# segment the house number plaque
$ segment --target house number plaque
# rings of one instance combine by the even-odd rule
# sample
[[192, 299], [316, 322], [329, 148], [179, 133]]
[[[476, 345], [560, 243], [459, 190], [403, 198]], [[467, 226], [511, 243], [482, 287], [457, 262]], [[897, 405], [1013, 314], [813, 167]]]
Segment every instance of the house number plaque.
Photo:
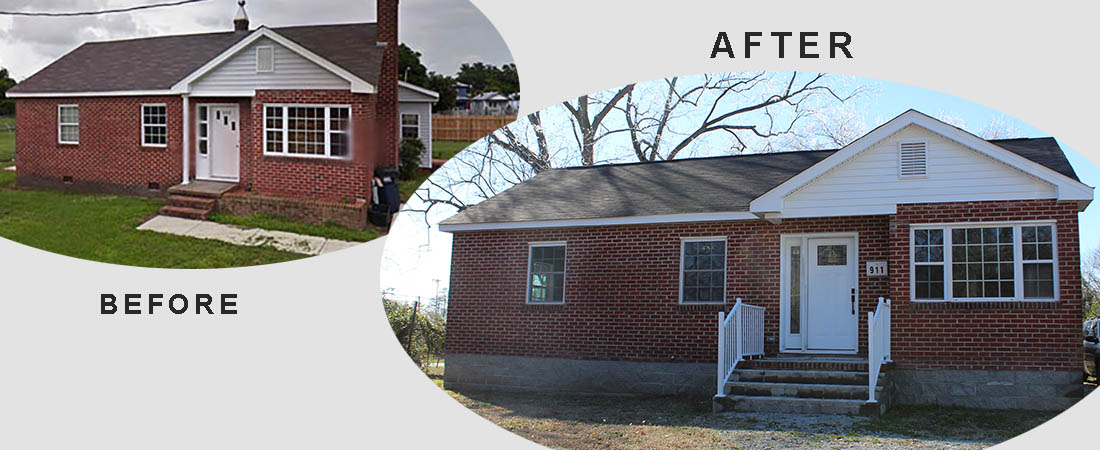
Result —
[[866, 272], [867, 276], [887, 276], [887, 261], [867, 261], [866, 264]]

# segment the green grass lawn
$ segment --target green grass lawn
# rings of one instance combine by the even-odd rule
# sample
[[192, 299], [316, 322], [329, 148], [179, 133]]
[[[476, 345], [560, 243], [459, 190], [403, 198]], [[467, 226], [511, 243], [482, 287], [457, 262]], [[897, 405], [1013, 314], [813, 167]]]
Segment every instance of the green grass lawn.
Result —
[[0, 164], [7, 162], [12, 161], [14, 157], [14, 119], [7, 117], [0, 117]]
[[75, 194], [46, 190], [14, 190], [15, 172], [0, 170], [0, 236], [36, 248], [64, 255], [95, 261], [136, 266], [164, 268], [220, 268], [267, 264], [299, 259], [305, 256], [264, 247], [243, 247], [221, 242], [135, 230], [137, 226], [154, 215], [163, 203], [158, 199], [124, 196]]
[[354, 230], [334, 224], [315, 225], [294, 221], [276, 216], [262, 215], [238, 216], [222, 214], [214, 214], [209, 218], [213, 221], [225, 224], [289, 232], [347, 241], [366, 242], [379, 237], [382, 233], [370, 224], [365, 230]]
[[398, 184], [400, 196], [402, 202], [407, 202], [409, 198], [411, 198], [416, 190], [426, 181], [431, 174], [425, 173], [417, 172], [416, 176], [409, 180], [399, 180]]
[[432, 141], [432, 155], [434, 159], [451, 159], [460, 151], [464, 149], [472, 143], [467, 141]]

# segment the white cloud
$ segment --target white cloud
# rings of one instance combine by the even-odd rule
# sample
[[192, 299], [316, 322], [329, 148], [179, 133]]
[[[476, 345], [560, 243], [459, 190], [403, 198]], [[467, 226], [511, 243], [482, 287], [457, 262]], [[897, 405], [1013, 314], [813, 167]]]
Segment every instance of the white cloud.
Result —
[[[175, 34], [185, 34], [231, 30], [237, 0], [212, 0], [195, 4], [129, 13], [68, 18], [18, 17], [0, 18], [0, 66], [7, 67], [18, 80], [30, 76], [57, 58], [86, 42]], [[402, 0], [401, 5], [399, 31], [402, 41], [422, 53], [422, 61], [433, 71], [453, 75], [462, 63], [480, 61], [496, 65], [513, 62], [513, 58], [500, 35], [484, 15], [467, 0]], [[367, 22], [375, 21], [374, 4], [357, 0], [330, 0], [305, 2], [298, 0], [252, 0], [245, 6], [254, 27], [262, 24], [273, 27], [312, 24]], [[0, 0], [1, 10], [50, 11], [95, 10], [137, 5], [134, 0], [92, 0], [77, 2], [69, 0]]]

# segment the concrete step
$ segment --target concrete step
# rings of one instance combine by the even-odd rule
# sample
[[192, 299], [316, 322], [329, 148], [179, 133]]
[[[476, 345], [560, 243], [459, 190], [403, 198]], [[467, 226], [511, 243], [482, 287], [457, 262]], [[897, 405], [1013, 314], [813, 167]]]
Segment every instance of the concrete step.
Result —
[[163, 207], [159, 210], [159, 214], [163, 215], [190, 219], [205, 220], [208, 218], [210, 211], [204, 209], [200, 209], [168, 205]]
[[714, 401], [716, 410], [744, 412], [763, 412], [809, 414], [836, 414], [863, 415], [876, 417], [884, 412], [886, 408], [884, 403], [868, 403], [864, 400], [848, 399], [825, 399], [811, 398], [744, 396], [733, 395], [722, 397], [715, 397]]
[[[725, 384], [727, 394], [739, 396], [755, 396], [808, 398], [825, 399], [838, 399], [867, 400], [868, 394], [868, 385], [821, 384], [732, 381]], [[876, 389], [876, 399], [881, 399], [884, 387], [880, 384]]]
[[182, 195], [169, 195], [167, 199], [167, 204], [172, 206], [212, 211], [217, 203], [217, 199], [205, 197], [198, 197]]
[[848, 358], [840, 359], [807, 359], [778, 357], [780, 358], [767, 358], [746, 360], [738, 363], [738, 368], [753, 369], [766, 369], [815, 370], [868, 372], [867, 358], [857, 359]]
[[206, 181], [198, 180], [185, 185], [183, 184], [173, 186], [168, 189], [168, 193], [172, 195], [180, 195], [196, 197], [214, 198], [215, 199], [219, 198], [224, 194], [237, 187], [237, 183]]
[[[818, 384], [866, 385], [868, 381], [868, 372], [821, 370], [764, 369], [742, 369], [739, 364], [731, 376], [729, 381], [758, 382], [787, 383]], [[881, 385], [886, 377], [886, 372], [879, 372], [879, 382]]]

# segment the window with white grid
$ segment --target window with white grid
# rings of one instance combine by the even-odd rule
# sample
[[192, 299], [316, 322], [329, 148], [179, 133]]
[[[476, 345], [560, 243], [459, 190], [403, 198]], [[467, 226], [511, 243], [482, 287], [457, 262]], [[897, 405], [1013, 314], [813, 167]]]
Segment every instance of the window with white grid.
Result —
[[272, 154], [307, 157], [347, 158], [350, 154], [350, 132], [351, 114], [349, 106], [279, 105], [264, 105], [264, 154]]
[[58, 142], [64, 144], [79, 144], [79, 105], [60, 105], [58, 108]]
[[163, 147], [167, 146], [167, 116], [166, 105], [142, 105], [142, 146]]

